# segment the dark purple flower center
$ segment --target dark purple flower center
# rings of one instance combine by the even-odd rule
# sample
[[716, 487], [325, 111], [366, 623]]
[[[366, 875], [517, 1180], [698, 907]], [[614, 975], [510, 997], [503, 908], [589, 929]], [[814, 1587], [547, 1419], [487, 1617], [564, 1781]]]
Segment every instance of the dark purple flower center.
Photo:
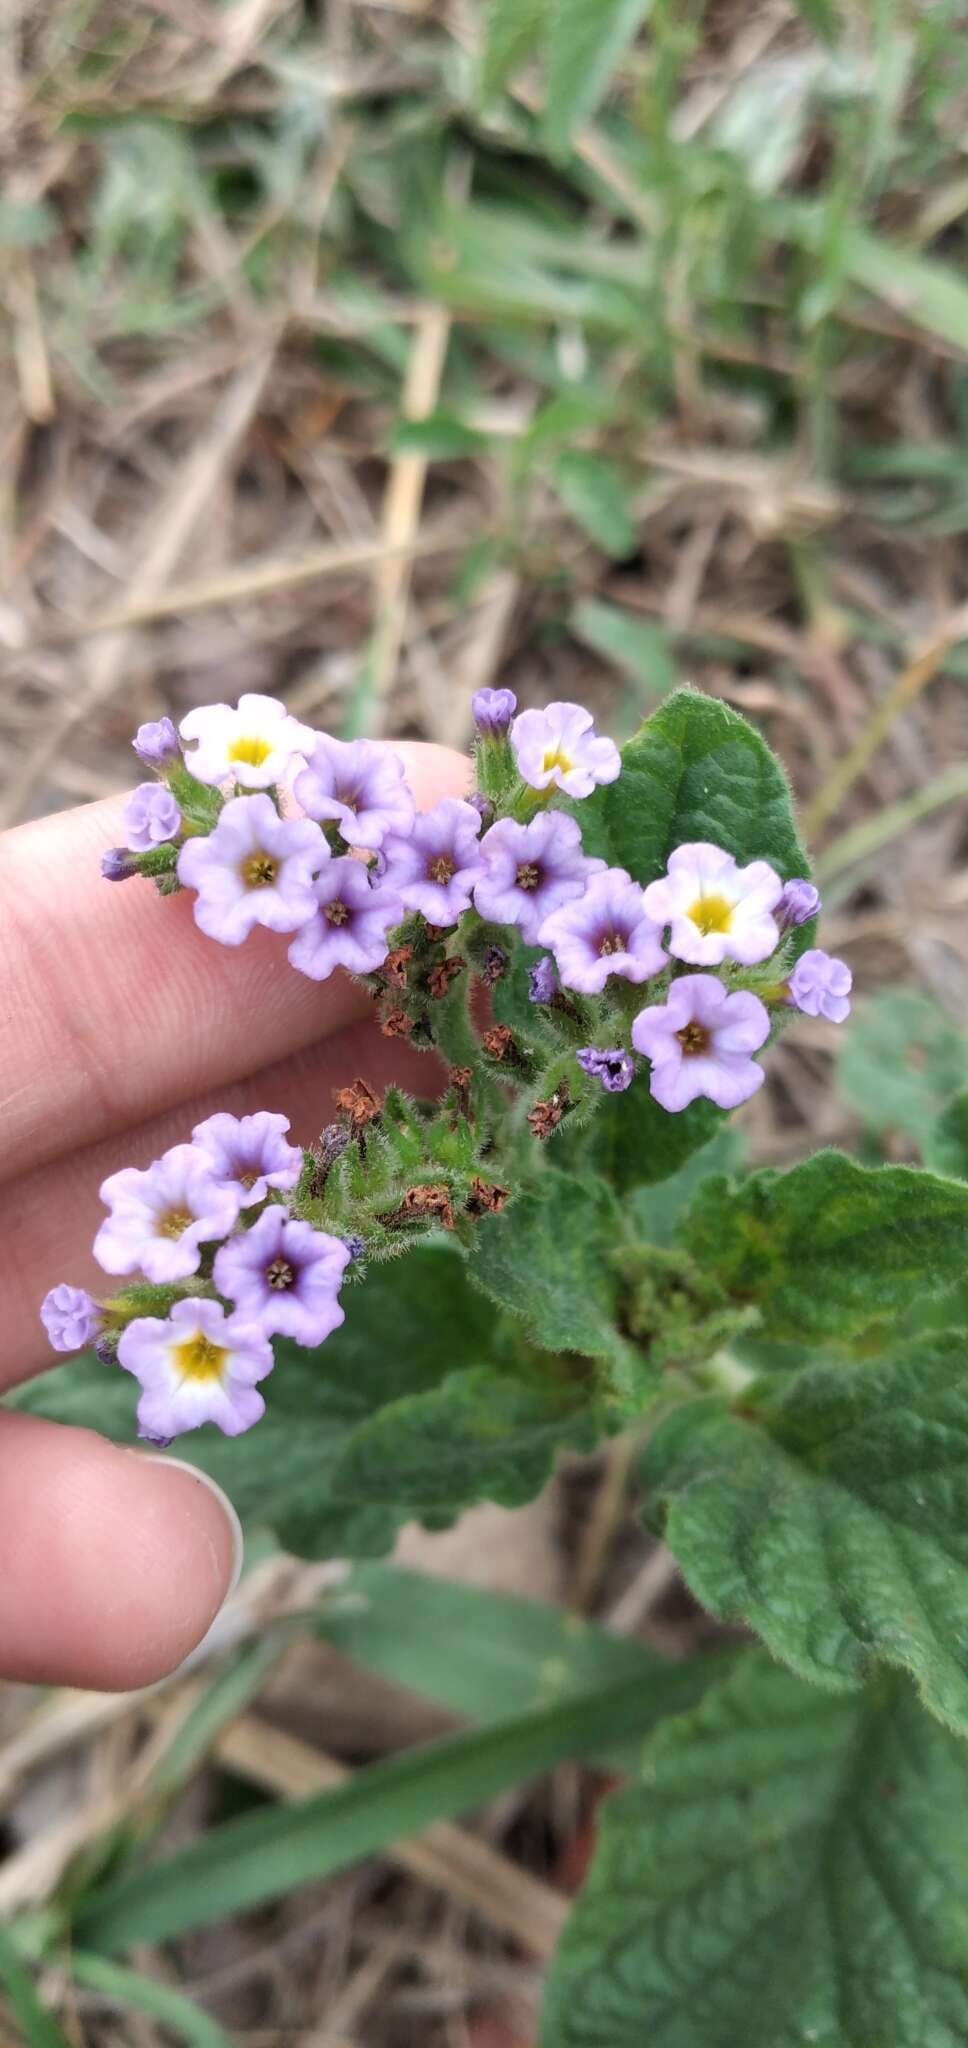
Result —
[[260, 1168], [256, 1166], [250, 1166], [238, 1173], [238, 1179], [241, 1185], [247, 1189], [251, 1189], [260, 1177]]
[[278, 864], [275, 859], [264, 851], [257, 851], [247, 858], [242, 865], [242, 876], [249, 888], [258, 888], [270, 886], [275, 882], [278, 872]]
[[629, 945], [629, 932], [612, 929], [602, 934], [599, 940], [597, 949], [600, 956], [604, 957], [626, 952]]
[[335, 801], [350, 809], [355, 810], [360, 800], [360, 793], [359, 786], [350, 784], [338, 787], [334, 793]]
[[330, 924], [337, 927], [343, 926], [349, 919], [351, 914], [349, 908], [341, 899], [336, 898], [324, 907], [323, 915]]
[[451, 855], [444, 853], [434, 857], [428, 864], [427, 873], [429, 879], [440, 884], [446, 884], [451, 880], [456, 872], [456, 863]]
[[710, 1043], [709, 1029], [697, 1020], [693, 1019], [675, 1034], [686, 1058], [700, 1056], [708, 1051]]
[[523, 890], [532, 891], [537, 889], [541, 880], [541, 871], [539, 865], [532, 860], [524, 862], [518, 866], [516, 874], [516, 885]]
[[293, 1286], [296, 1278], [295, 1268], [283, 1255], [277, 1255], [266, 1269], [265, 1279], [269, 1288], [275, 1291], [283, 1291]]

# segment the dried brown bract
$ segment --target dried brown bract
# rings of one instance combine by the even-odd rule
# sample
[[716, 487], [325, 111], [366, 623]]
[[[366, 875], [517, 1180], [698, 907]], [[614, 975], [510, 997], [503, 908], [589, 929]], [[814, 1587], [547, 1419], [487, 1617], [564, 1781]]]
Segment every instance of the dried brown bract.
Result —
[[570, 1103], [570, 1098], [566, 1083], [561, 1083], [551, 1096], [545, 1100], [536, 1102], [527, 1119], [534, 1134], [539, 1140], [545, 1140], [559, 1126]]

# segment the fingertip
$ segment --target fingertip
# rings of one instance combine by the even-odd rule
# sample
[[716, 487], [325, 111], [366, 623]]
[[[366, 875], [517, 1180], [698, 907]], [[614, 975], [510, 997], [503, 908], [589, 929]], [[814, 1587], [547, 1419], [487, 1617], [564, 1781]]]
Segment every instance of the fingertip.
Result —
[[419, 807], [426, 810], [443, 796], [464, 795], [473, 788], [473, 767], [467, 756], [443, 745], [395, 739], [392, 745], [403, 763], [407, 777]]

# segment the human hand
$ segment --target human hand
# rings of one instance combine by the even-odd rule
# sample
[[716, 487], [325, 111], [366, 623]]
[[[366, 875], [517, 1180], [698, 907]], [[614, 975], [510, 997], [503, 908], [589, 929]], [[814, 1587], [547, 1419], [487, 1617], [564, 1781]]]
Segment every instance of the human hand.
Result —
[[[22, 826], [0, 840], [0, 1300], [0, 1392], [53, 1362], [37, 1314], [44, 1293], [61, 1276], [104, 1290], [90, 1253], [101, 1180], [121, 1165], [144, 1166], [216, 1108], [240, 1114], [269, 1105], [290, 1115], [295, 1140], [306, 1142], [330, 1119], [331, 1091], [361, 1074], [376, 1088], [393, 1079], [427, 1090], [427, 1057], [380, 1034], [362, 992], [341, 976], [321, 986], [287, 968], [285, 939], [258, 929], [238, 950], [208, 945], [194, 927], [189, 894], [165, 902], [143, 883], [108, 885], [100, 877], [100, 854], [117, 839], [120, 801], [112, 800]], [[241, 1541], [224, 1497], [201, 1475], [164, 1457], [114, 1446], [95, 1434], [0, 1409], [0, 1671], [9, 1678], [107, 1688], [146, 1685], [177, 1665], [205, 1633], [237, 1574]], [[401, 747], [420, 806], [467, 787], [467, 766], [442, 747]]]

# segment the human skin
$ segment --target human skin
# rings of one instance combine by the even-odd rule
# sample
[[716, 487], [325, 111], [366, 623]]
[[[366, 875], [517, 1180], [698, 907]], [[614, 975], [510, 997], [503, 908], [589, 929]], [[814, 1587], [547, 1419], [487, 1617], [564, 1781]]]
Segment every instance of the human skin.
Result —
[[[376, 1089], [393, 1079], [426, 1092], [432, 1071], [426, 1056], [379, 1035], [364, 994], [340, 975], [321, 986], [292, 971], [285, 958], [288, 938], [257, 929], [239, 949], [211, 945], [196, 931], [188, 893], [166, 901], [141, 879], [110, 885], [100, 877], [100, 855], [120, 838], [120, 798], [17, 827], [0, 844], [0, 1393], [55, 1363], [37, 1313], [46, 1290], [63, 1278], [102, 1294], [110, 1288], [89, 1250], [102, 1212], [97, 1191], [104, 1177], [124, 1165], [144, 1166], [215, 1111], [282, 1110], [297, 1141], [309, 1141], [332, 1116], [332, 1091], [361, 1075]], [[144, 1686], [174, 1668], [203, 1636], [226, 1595], [237, 1562], [233, 1527], [216, 1493], [190, 1471], [144, 1452], [114, 1446], [95, 1434], [0, 1409], [0, 1673], [13, 1679], [111, 1689]], [[420, 808], [469, 787], [467, 762], [439, 747], [400, 746]]]

